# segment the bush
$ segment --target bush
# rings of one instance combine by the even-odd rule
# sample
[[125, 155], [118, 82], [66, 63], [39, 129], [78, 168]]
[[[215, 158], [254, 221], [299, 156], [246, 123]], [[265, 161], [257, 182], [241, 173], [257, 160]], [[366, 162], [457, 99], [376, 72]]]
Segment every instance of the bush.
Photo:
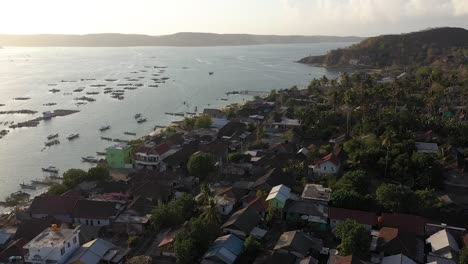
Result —
[[210, 154], [202, 152], [196, 152], [191, 156], [187, 165], [190, 174], [194, 176], [201, 178], [199, 179], [203, 179], [207, 176], [206, 175], [214, 171], [215, 167], [214, 157]]

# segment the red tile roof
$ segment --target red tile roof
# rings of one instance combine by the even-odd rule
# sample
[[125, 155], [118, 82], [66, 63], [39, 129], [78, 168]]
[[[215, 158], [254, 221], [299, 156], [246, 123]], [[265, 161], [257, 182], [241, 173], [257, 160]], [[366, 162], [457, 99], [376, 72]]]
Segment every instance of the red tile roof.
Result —
[[404, 214], [398, 214], [382, 213], [382, 220], [381, 224], [382, 226], [398, 228], [400, 231], [415, 234], [422, 237], [425, 233], [425, 225], [428, 221], [424, 218], [419, 216]]
[[167, 144], [161, 144], [157, 146], [152, 149], [149, 154], [153, 154], [154, 153], [156, 154], [161, 155], [167, 152], [168, 150], [169, 152], [170, 146]]
[[373, 225], [377, 224], [377, 217], [375, 213], [345, 209], [339, 208], [335, 208], [331, 207], [329, 210], [329, 218], [333, 220], [343, 220], [343, 221], [347, 219], [354, 220], [359, 223], [367, 225]]
[[340, 162], [338, 158], [336, 157], [334, 153], [331, 153], [314, 162], [314, 164], [321, 164], [325, 162], [329, 161], [338, 166]]

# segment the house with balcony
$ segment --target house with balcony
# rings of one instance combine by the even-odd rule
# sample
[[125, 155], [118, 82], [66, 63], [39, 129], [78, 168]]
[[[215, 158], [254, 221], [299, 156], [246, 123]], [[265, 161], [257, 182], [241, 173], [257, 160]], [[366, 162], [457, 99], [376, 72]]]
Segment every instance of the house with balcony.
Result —
[[161, 161], [172, 154], [171, 150], [168, 144], [164, 144], [154, 145], [150, 143], [145, 143], [136, 150], [134, 157], [134, 167], [138, 169], [152, 170], [157, 171], [164, 171], [165, 167]]
[[65, 263], [72, 254], [80, 247], [79, 238], [79, 231], [78, 227], [74, 229], [65, 229], [57, 227], [57, 225], [53, 225], [46, 229], [29, 242], [23, 247], [25, 254], [24, 259], [25, 263], [37, 264], [54, 263], [60, 264]]

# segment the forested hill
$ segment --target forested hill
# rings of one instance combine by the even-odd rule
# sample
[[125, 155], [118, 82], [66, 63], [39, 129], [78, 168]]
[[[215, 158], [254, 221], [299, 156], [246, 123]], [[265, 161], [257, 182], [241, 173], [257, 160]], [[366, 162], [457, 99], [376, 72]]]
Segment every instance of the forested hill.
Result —
[[99, 34], [77, 35], [0, 35], [0, 46], [41, 47], [53, 47], [57, 46], [70, 47], [112, 47], [135, 46], [230, 46], [246, 45], [279, 44], [311, 43], [330, 42], [357, 42], [363, 39], [358, 37], [313, 36], [304, 36], [296, 35], [288, 36], [266, 35], [230, 34], [196, 33], [186, 32], [169, 35], [157, 36], [130, 34]]
[[396, 65], [427, 65], [439, 60], [452, 56], [457, 57], [463, 57], [467, 54], [468, 44], [468, 30], [461, 28], [438, 28], [428, 30], [398, 35], [385, 35], [369, 38], [348, 48], [334, 50], [323, 56], [311, 56], [302, 59], [298, 62], [310, 64], [319, 64], [330, 67], [337, 66], [350, 66], [354, 65], [376, 67], [380, 67]]

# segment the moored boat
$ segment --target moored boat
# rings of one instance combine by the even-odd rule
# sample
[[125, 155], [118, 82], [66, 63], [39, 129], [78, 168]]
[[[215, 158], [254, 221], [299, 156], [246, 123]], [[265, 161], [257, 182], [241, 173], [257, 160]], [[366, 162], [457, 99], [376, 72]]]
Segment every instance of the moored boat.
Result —
[[72, 140], [78, 138], [79, 136], [78, 132], [77, 134], [72, 134], [67, 137], [68, 140]]
[[55, 174], [59, 172], [59, 171], [56, 167], [52, 166], [50, 166], [46, 168], [42, 168], [42, 171], [51, 173], [55, 173]]
[[20, 187], [23, 189], [36, 190], [37, 188], [36, 186], [32, 185], [25, 184], [24, 182], [20, 184]]
[[96, 152], [97, 155], [101, 156], [105, 156], [108, 154], [105, 152]]
[[105, 131], [110, 129], [110, 126], [108, 125], [106, 126], [104, 126], [99, 129], [101, 132]]
[[138, 123], [143, 123], [147, 121], [147, 119], [145, 118], [140, 118], [142, 119], [138, 119], [137, 122]]
[[106, 137], [101, 137], [102, 140], [112, 141], [112, 138]]
[[129, 135], [136, 136], [136, 133], [132, 132], [124, 132], [125, 135]]
[[57, 132], [56, 134], [52, 134], [47, 137], [48, 140], [51, 140], [58, 137], [59, 135]]
[[45, 146], [48, 147], [55, 145], [61, 144], [60, 143], [60, 141], [56, 139], [48, 142], [45, 142]]
[[82, 157], [82, 160], [83, 162], [96, 163], [98, 162], [98, 159], [94, 157], [90, 156], [86, 156], [88, 157]]
[[141, 117], [143, 115], [140, 113], [136, 113], [138, 114], [135, 114], [134, 118], [137, 119]]

